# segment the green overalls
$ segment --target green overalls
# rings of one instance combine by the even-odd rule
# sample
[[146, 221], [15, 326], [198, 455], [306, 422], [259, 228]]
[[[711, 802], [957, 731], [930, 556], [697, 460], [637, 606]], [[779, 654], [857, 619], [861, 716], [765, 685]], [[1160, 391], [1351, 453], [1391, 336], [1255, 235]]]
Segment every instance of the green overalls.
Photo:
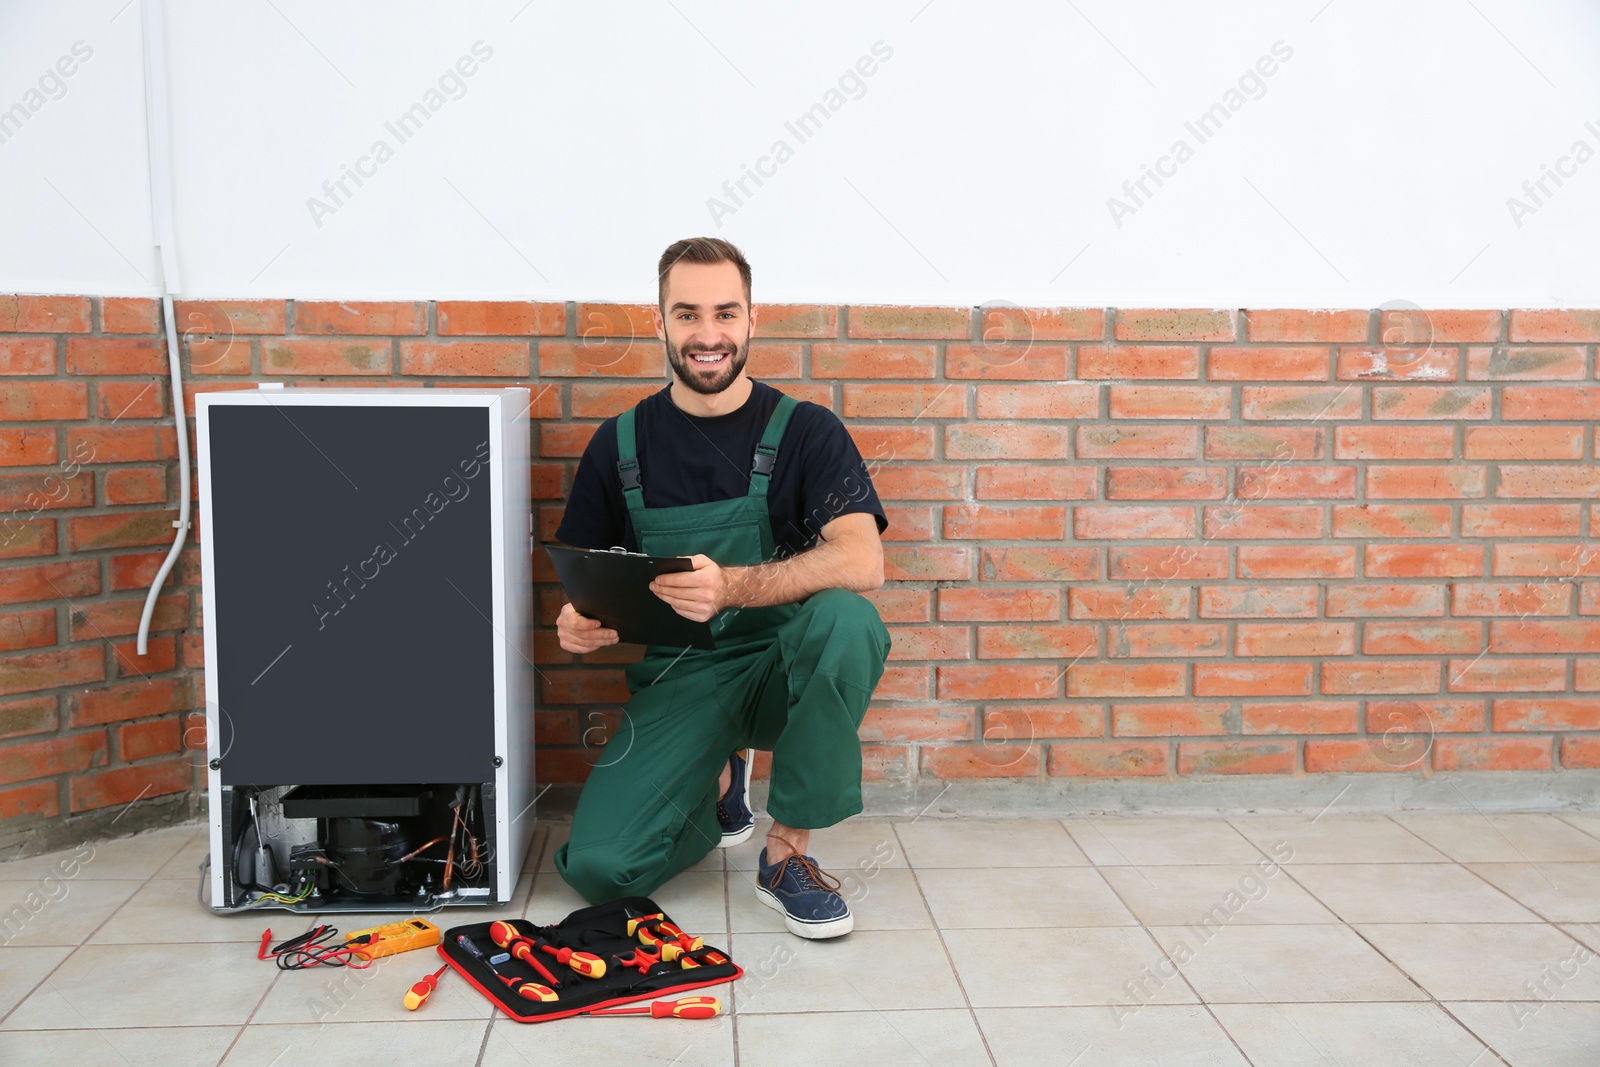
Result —
[[[768, 812], [776, 821], [797, 829], [827, 827], [861, 811], [861, 753], [857, 731], [888, 654], [890, 638], [873, 604], [855, 592], [829, 588], [799, 603], [723, 610], [712, 619], [715, 651], [651, 646], [625, 673], [631, 696], [619, 729], [600, 753], [577, 804], [570, 840], [555, 852], [556, 870], [584, 897], [595, 903], [625, 895], [647, 894], [709, 853], [721, 837], [716, 811], [719, 774], [736, 748], [752, 747], [773, 752]], [[645, 508], [639, 475], [633, 409], [618, 418], [619, 475], [640, 551], [652, 555], [706, 555], [722, 566], [753, 565], [773, 560], [775, 552], [766, 494], [781, 440], [797, 402], [784, 395], [770, 418], [753, 459], [748, 493], [742, 497], [677, 507]]]

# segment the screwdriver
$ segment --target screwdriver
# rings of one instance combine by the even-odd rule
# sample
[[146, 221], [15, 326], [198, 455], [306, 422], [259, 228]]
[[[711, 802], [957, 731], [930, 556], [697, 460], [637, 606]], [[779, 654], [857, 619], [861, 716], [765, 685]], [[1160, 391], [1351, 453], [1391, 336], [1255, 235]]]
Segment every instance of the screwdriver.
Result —
[[710, 996], [684, 997], [673, 1001], [656, 1001], [645, 1007], [592, 1010], [588, 1014], [596, 1016], [623, 1015], [646, 1015], [652, 1018], [708, 1019], [720, 1014], [721, 1006], [719, 998]]
[[555, 957], [558, 964], [563, 964], [578, 974], [586, 977], [597, 978], [603, 977], [606, 972], [606, 964], [604, 960], [591, 953], [573, 950], [563, 946], [558, 948], [541, 938], [536, 938], [535, 942], [539, 950]]
[[513, 991], [524, 998], [538, 1000], [544, 1002], [549, 1002], [559, 1000], [556, 992], [548, 987], [540, 984], [496, 972], [498, 978]]
[[[594, 954], [556, 946], [536, 933], [530, 940], [509, 921], [495, 921], [490, 928], [490, 936], [495, 943], [503, 948], [511, 949], [511, 939], [520, 939], [531, 944], [539, 951], [555, 957], [557, 963], [568, 967], [576, 973], [585, 977], [600, 978], [606, 973], [606, 962]], [[527, 960], [543, 973], [548, 973], [533, 960]]]
[[489, 930], [490, 939], [495, 944], [503, 948], [509, 948], [509, 941], [525, 936], [510, 921], [499, 920], [491, 923]]
[[[564, 963], [568, 960], [537, 936], [532, 940], [520, 933], [512, 923], [505, 921], [495, 921], [490, 928], [490, 935], [495, 944], [505, 949], [514, 957], [524, 960], [556, 989], [560, 989], [563, 985], [535, 955], [536, 948], [557, 956], [557, 963]], [[591, 957], [599, 966], [599, 973], [595, 974], [589, 969], [574, 966], [573, 970], [581, 974], [597, 977], [604, 972], [604, 964], [595, 957]], [[570, 950], [563, 950], [568, 958], [574, 954]]]
[[409, 1010], [415, 1010], [424, 1004], [436, 987], [440, 976], [449, 968], [447, 963], [437, 971], [412, 985], [404, 997], [403, 1002], [405, 1007]]
[[489, 963], [486, 956], [467, 935], [461, 934], [456, 937], [457, 943], [470, 954], [481, 961], [504, 983], [519, 995], [529, 999], [536, 999], [542, 1001], [554, 1001], [558, 999], [556, 992], [548, 987], [502, 974], [499, 970]]
[[535, 956], [532, 943], [526, 938], [519, 935], [497, 943], [515, 958], [523, 960], [554, 988], [560, 988], [562, 983]]

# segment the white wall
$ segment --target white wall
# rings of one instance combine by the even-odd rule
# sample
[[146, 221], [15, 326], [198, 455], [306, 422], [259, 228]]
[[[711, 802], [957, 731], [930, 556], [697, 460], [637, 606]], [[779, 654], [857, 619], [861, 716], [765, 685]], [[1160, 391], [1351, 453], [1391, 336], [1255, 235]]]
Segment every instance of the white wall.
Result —
[[[1600, 152], [1600, 4], [1578, 0], [1304, 0], [1226, 4], [931, 0], [791, 6], [686, 0], [599, 4], [167, 0], [177, 231], [184, 292], [192, 295], [349, 298], [502, 297], [650, 300], [654, 259], [673, 238], [709, 232], [740, 242], [755, 263], [758, 300], [1152, 306], [1373, 306], [1396, 299], [1427, 306], [1600, 306], [1600, 158], [1588, 160], [1516, 225], [1506, 201], [1582, 142]], [[0, 292], [158, 293], [145, 157], [139, 3], [11, 0], [0, 6], [0, 108], [41, 103], [0, 146], [0, 197], [8, 217], [0, 254]], [[1293, 53], [1205, 144], [1185, 129], [1280, 40]], [[786, 129], [880, 41], [892, 54], [805, 144]], [[492, 53], [404, 144], [387, 127], [479, 41]], [[1141, 206], [1121, 191], [1183, 138], [1195, 152]], [[321, 190], [382, 140], [395, 152], [340, 204]], [[794, 154], [737, 204], [721, 190], [782, 139]], [[56, 99], [27, 92], [77, 40], [93, 50]], [[1115, 223], [1106, 201], [1114, 194], [1137, 210]], [[314, 219], [309, 197], [337, 209]], [[735, 209], [714, 221], [709, 198]]]

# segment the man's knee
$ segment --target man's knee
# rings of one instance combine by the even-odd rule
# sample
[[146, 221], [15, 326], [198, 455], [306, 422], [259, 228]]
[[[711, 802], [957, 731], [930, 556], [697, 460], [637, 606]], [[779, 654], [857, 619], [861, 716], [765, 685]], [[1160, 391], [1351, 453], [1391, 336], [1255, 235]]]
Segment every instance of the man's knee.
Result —
[[569, 853], [569, 844], [562, 844], [555, 854], [555, 868], [565, 882], [590, 903], [596, 903], [611, 899], [616, 895], [612, 890], [615, 872], [581, 850], [575, 860]]
[[842, 589], [825, 589], [804, 600], [803, 610], [812, 615], [815, 624], [821, 624], [842, 637], [859, 636], [870, 638], [874, 644], [880, 644], [886, 654], [889, 644], [889, 635], [874, 604], [859, 593]]
[[616, 852], [591, 846], [574, 848], [569, 840], [556, 851], [555, 868], [568, 885], [591, 903], [601, 903], [625, 896], [648, 891], [639, 889], [640, 878], [624, 869], [622, 859]]

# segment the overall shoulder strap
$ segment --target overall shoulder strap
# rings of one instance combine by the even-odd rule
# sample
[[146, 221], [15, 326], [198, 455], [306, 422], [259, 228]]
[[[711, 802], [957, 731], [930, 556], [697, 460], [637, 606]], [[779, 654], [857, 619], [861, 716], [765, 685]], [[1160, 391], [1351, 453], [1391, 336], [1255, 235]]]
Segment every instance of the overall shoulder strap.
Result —
[[770, 417], [754, 455], [751, 473], [749, 495], [765, 497], [775, 465], [780, 444], [797, 403], [793, 396], [781, 395], [777, 405]]
[[617, 469], [626, 500], [630, 508], [643, 507], [642, 487], [638, 466], [635, 421], [636, 408], [630, 408], [619, 416], [617, 422], [618, 461]]

